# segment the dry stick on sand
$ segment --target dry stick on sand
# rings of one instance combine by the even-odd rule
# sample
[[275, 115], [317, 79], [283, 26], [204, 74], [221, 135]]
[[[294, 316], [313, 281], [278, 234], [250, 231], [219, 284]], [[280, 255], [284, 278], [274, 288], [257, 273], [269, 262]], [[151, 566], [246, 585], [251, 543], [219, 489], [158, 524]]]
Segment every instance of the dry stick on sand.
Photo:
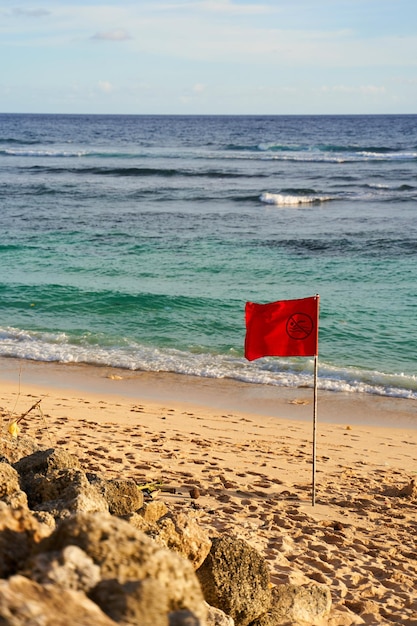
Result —
[[18, 424], [31, 413], [34, 409], [39, 408], [40, 414], [46, 425], [44, 415], [39, 405], [46, 396], [38, 400], [26, 411], [18, 417], [10, 419], [8, 429], [9, 433], [14, 437], [18, 435], [20, 430]]

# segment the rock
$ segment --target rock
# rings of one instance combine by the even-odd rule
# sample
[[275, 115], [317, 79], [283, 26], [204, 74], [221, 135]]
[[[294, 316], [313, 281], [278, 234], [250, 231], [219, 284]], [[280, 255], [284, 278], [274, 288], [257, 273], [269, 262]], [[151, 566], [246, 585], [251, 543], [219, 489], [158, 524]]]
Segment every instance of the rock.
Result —
[[234, 626], [235, 623], [232, 617], [229, 616], [219, 609], [211, 606], [207, 604], [207, 611], [208, 609], [207, 618], [207, 626]]
[[80, 464], [78, 459], [64, 450], [51, 448], [44, 450], [39, 450], [25, 457], [14, 463], [14, 467], [23, 479], [26, 475], [45, 474], [51, 470], [76, 469], [80, 469]]
[[28, 496], [29, 506], [34, 509], [48, 511], [56, 518], [61, 518], [73, 513], [82, 511], [89, 512], [103, 512], [110, 511], [113, 515], [123, 516], [143, 507], [143, 493], [137, 487], [133, 480], [105, 480], [94, 474], [88, 474], [83, 471], [77, 458], [62, 450], [51, 449], [41, 450], [21, 459], [14, 464], [15, 469], [19, 472], [22, 486]]
[[145, 521], [152, 523], [156, 522], [168, 513], [168, 508], [164, 502], [156, 500], [154, 500], [144, 504], [138, 512], [142, 517]]
[[0, 437], [0, 445], [2, 452], [2, 457], [12, 464], [16, 462], [20, 459], [37, 451], [41, 450], [41, 448], [33, 438], [25, 435], [19, 435], [19, 437], [12, 437], [8, 436]]
[[20, 491], [19, 475], [15, 469], [7, 462], [0, 462], [0, 499], [3, 500], [16, 492]]
[[54, 552], [42, 553], [35, 556], [29, 563], [24, 574], [40, 584], [54, 584], [63, 589], [69, 589], [88, 592], [98, 584], [100, 580], [100, 567], [77, 546], [73, 545], [69, 545], [59, 552]]
[[14, 509], [23, 508], [28, 509], [28, 503], [27, 494], [23, 491], [17, 491], [6, 497], [2, 501], [9, 506]]
[[207, 603], [220, 609], [233, 618], [237, 626], [246, 626], [268, 610], [271, 604], [271, 595], [269, 571], [265, 559], [253, 548], [243, 540], [232, 536], [223, 536], [212, 539], [212, 547], [207, 557], [196, 573], [202, 587], [205, 599]]
[[14, 463], [14, 467], [20, 477], [20, 483], [28, 498], [28, 504], [32, 509], [50, 512], [55, 518], [65, 517], [74, 512], [81, 511], [108, 511], [107, 501], [101, 495], [88, 481], [85, 473], [81, 468], [77, 458], [63, 450], [56, 450], [51, 448], [46, 450], [39, 450], [25, 457]]
[[29, 556], [34, 546], [50, 533], [50, 529], [38, 521], [31, 513], [28, 509], [23, 507], [14, 509], [0, 502], [0, 578], [6, 578], [16, 573]]
[[304, 622], [311, 625], [324, 618], [329, 614], [332, 605], [330, 590], [326, 585], [312, 584], [304, 585], [282, 584], [275, 587], [272, 591], [272, 603], [271, 608], [268, 612], [271, 617], [271, 626], [282, 624]]
[[46, 511], [32, 511], [33, 516], [41, 523], [46, 525], [51, 528], [51, 533], [56, 527], [56, 522], [55, 518], [51, 514]]
[[138, 488], [136, 483], [132, 480], [118, 479], [114, 479], [106, 480], [96, 475], [87, 474], [88, 481], [101, 493], [108, 504], [108, 508], [111, 514], [118, 516], [126, 516], [135, 512], [142, 507], [144, 503], [143, 492]]
[[139, 624], [143, 626], [168, 626], [169, 603], [166, 591], [157, 580], [148, 578], [140, 581], [129, 581], [123, 584], [114, 579], [106, 580], [99, 583], [90, 595], [94, 602], [112, 619], [116, 622], [121, 622], [131, 624]]
[[208, 555], [212, 543], [208, 535], [197, 523], [194, 519], [183, 513], [177, 514], [168, 514], [159, 520], [156, 525], [158, 530], [157, 534], [154, 538], [157, 542], [171, 550], [177, 552], [189, 560], [192, 564], [194, 569], [198, 569]]
[[[169, 512], [159, 519], [153, 522], [147, 520], [152, 519], [153, 515], [146, 515], [142, 516], [139, 512], [128, 517], [127, 519], [131, 525], [140, 530], [153, 539], [159, 544], [182, 555], [190, 561], [195, 570], [202, 564], [210, 549], [211, 545], [211, 541], [208, 535], [197, 523], [193, 518], [183, 513], [174, 514]], [[165, 504], [164, 509], [160, 509], [167, 511]]]
[[148, 522], [140, 513], [136, 513], [136, 512], [124, 517], [124, 519], [136, 529], [144, 533], [150, 537], [155, 538], [158, 534], [158, 529], [155, 522]]
[[54, 532], [37, 546], [37, 553], [59, 551], [70, 545], [77, 545], [100, 567], [102, 580], [116, 579], [122, 586], [128, 582], [142, 581], [149, 578], [157, 581], [167, 594], [169, 611], [187, 609], [193, 613], [205, 624], [206, 610], [201, 589], [191, 563], [178, 555], [159, 546], [143, 533], [137, 530], [125, 520], [109, 515], [97, 513], [93, 514], [77, 513], [67, 519], [62, 520]]
[[144, 503], [144, 504], [139, 510], [124, 517], [131, 525], [145, 533], [149, 536], [153, 538], [157, 537], [158, 533], [158, 529], [156, 522], [168, 513], [168, 508], [164, 502], [156, 500]]
[[192, 612], [186, 610], [177, 611], [169, 614], [169, 626], [200, 626], [201, 622]]
[[27, 456], [18, 456], [18, 445], [14, 454], [0, 458], [0, 577], [9, 578], [0, 582], [0, 623], [9, 626], [63, 626], [68, 624], [106, 626], [117, 623], [126, 626], [239, 626], [248, 626], [270, 607], [271, 595], [266, 561], [244, 541], [233, 537], [221, 537], [211, 541], [192, 515], [170, 513], [163, 502], [154, 500], [144, 505], [143, 493], [133, 480], [105, 479], [82, 469], [77, 458], [61, 450], [35, 448], [26, 443], [32, 452]]
[[1, 500], [12, 508], [28, 508], [28, 502], [26, 493], [20, 489], [19, 475], [15, 469], [4, 459], [2, 463], [0, 460], [0, 500]]
[[97, 605], [80, 592], [66, 590], [50, 585], [40, 585], [22, 576], [14, 576], [7, 580], [0, 580], [0, 623], [9, 626], [66, 626], [70, 624], [78, 626], [115, 626], [114, 622], [103, 613]]
[[26, 486], [28, 490], [29, 505], [36, 510], [48, 511], [56, 518], [61, 518], [77, 512], [108, 512], [108, 505], [106, 500], [96, 487], [90, 484], [83, 469], [50, 469], [45, 476], [41, 475], [34, 476], [31, 481], [27, 481]]

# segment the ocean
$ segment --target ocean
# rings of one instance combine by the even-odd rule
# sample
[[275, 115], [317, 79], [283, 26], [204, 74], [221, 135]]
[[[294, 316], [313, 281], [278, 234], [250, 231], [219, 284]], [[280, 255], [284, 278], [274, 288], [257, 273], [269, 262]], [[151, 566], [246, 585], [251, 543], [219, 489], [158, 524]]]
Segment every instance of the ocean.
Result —
[[366, 393], [417, 399], [417, 116], [184, 116], [26, 115], [0, 114], [0, 357], [67, 363], [85, 363], [136, 370], [169, 372], [279, 386], [313, 386], [313, 360], [309, 358], [264, 358], [249, 362], [244, 359], [245, 301], [261, 303], [320, 295], [319, 352], [319, 388], [337, 392]]

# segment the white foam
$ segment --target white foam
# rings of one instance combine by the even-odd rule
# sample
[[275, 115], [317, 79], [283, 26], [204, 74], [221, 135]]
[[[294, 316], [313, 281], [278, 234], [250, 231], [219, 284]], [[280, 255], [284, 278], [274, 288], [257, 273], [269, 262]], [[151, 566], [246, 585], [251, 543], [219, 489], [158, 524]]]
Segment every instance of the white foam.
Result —
[[[210, 378], [228, 378], [244, 382], [266, 385], [292, 387], [313, 387], [313, 359], [279, 359], [265, 358], [250, 363], [237, 354], [219, 355], [208, 353], [197, 353], [185, 352], [175, 349], [163, 349], [132, 343], [125, 346], [104, 346], [93, 342], [91, 336], [78, 338], [76, 343], [70, 341], [65, 333], [39, 333], [10, 328], [0, 330], [0, 356], [39, 361], [67, 363], [83, 363], [141, 371], [168, 372]], [[417, 377], [348, 368], [340, 368], [321, 362], [319, 366], [319, 374], [318, 385], [319, 389], [352, 393], [364, 393], [417, 400]]]
[[366, 151], [359, 151], [358, 155], [365, 158], [365, 160], [378, 160], [382, 161], [389, 160], [413, 160], [417, 158], [417, 153], [413, 152], [386, 153], [378, 153]]
[[51, 150], [38, 150], [16, 149], [6, 149], [2, 152], [8, 156], [25, 157], [79, 157], [86, 156], [89, 152], [81, 150], [79, 151]]
[[303, 204], [312, 204], [319, 203], [332, 200], [331, 196], [314, 196], [316, 195], [309, 196], [287, 195], [265, 192], [260, 195], [261, 202], [277, 206], [295, 206]]

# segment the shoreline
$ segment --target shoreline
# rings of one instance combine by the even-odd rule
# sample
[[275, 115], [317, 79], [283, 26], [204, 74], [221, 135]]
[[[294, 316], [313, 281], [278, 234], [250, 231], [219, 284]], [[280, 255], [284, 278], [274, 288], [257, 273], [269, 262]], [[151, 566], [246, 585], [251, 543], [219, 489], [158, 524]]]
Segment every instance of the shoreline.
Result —
[[[36, 386], [42, 390], [43, 395], [47, 395], [50, 389], [96, 394], [142, 400], [155, 403], [162, 402], [184, 403], [193, 406], [211, 409], [235, 411], [263, 416], [305, 421], [311, 421], [313, 408], [313, 388], [274, 386], [242, 382], [230, 379], [206, 378], [166, 372], [151, 372], [135, 371], [105, 366], [96, 366], [76, 363], [66, 364], [51, 362], [42, 362], [0, 357], [0, 383], [22, 388]], [[351, 424], [392, 428], [402, 428], [417, 429], [417, 404], [414, 400], [361, 393], [341, 392], [318, 390], [318, 423], [335, 424]]]

